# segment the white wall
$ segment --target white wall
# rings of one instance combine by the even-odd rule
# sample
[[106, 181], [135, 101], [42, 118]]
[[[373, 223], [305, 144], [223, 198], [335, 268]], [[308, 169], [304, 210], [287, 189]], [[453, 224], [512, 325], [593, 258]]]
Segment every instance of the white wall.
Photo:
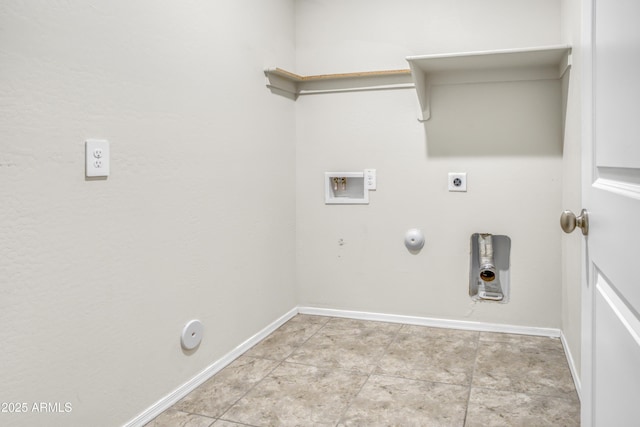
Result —
[[[582, 209], [581, 184], [581, 71], [582, 66], [581, 43], [581, 0], [563, 0], [562, 5], [563, 29], [563, 37], [566, 42], [572, 45], [573, 63], [569, 79], [565, 83], [565, 89], [567, 93], [567, 107], [564, 137], [562, 188], [562, 208], [578, 212]], [[562, 328], [577, 369], [577, 374], [580, 373], [581, 357], [581, 274], [584, 270], [582, 265], [583, 259], [583, 252], [581, 247], [584, 243], [582, 235], [578, 231], [568, 235], [562, 234], [562, 274], [563, 292], [562, 315]]]
[[[300, 305], [545, 327], [560, 327], [562, 293], [558, 215], [561, 208], [562, 149], [560, 81], [537, 81], [504, 85], [488, 84], [434, 87], [431, 120], [424, 125], [416, 121], [418, 106], [415, 89], [376, 91], [301, 96], [296, 103], [297, 153], [297, 281]], [[406, 55], [552, 45], [562, 43], [559, 0], [427, 1], [301, 0], [296, 3], [296, 72], [307, 74], [407, 68]], [[472, 303], [468, 295], [469, 237], [474, 232], [505, 234], [512, 238], [511, 300], [508, 304]], [[374, 167], [378, 173], [378, 190], [371, 193], [369, 206], [323, 205], [323, 172], [360, 170]], [[418, 255], [411, 255], [403, 246], [404, 232], [413, 226], [423, 229], [428, 242]], [[446, 185], [447, 172], [468, 172], [468, 193], [448, 193]]]
[[[403, 0], [394, 2], [354, 0], [187, 1], [179, 4], [146, 0], [98, 2], [33, 0], [0, 3], [0, 282], [1, 402], [71, 402], [73, 410], [67, 414], [0, 414], [0, 425], [120, 425], [140, 413], [296, 304], [412, 315], [562, 328], [579, 363], [579, 289], [573, 240], [559, 237], [558, 212], [563, 208], [580, 209], [573, 187], [579, 174], [579, 160], [572, 160], [579, 145], [579, 71], [572, 69], [563, 157], [558, 82], [434, 87], [433, 119], [424, 126], [415, 120], [418, 104], [414, 89], [302, 96], [295, 103], [265, 89], [261, 69], [274, 65], [304, 74], [407, 68], [406, 55], [547, 45], [576, 40], [574, 0]], [[512, 237], [512, 294], [510, 304], [472, 304], [467, 296], [469, 236], [482, 230]], [[324, 206], [322, 172], [367, 167], [378, 169], [378, 188], [368, 206]], [[108, 138], [112, 144], [112, 175], [105, 181], [84, 180], [84, 140], [91, 137]], [[205, 339], [197, 352], [185, 353], [179, 347], [179, 331], [193, 317], [205, 324]], [[415, 256], [401, 244], [405, 230], [419, 226], [427, 236], [426, 248]], [[446, 192], [446, 173], [466, 170], [470, 189], [464, 194]], [[533, 101], [514, 112], [509, 104], [524, 97]]]
[[[71, 414], [0, 414], [1, 425], [122, 425], [294, 306], [294, 274], [295, 188], [294, 103], [271, 94], [264, 86], [263, 68], [271, 64], [294, 68], [292, 0], [251, 1], [247, 0], [165, 2], [138, 0], [57, 2], [33, 0], [0, 3], [0, 289], [0, 356], [0, 402], [71, 402]], [[94, 137], [111, 140], [112, 174], [106, 181], [87, 181], [84, 177], [84, 139]], [[198, 350], [187, 355], [180, 349], [179, 334], [184, 324], [194, 317], [205, 323], [204, 340]]]

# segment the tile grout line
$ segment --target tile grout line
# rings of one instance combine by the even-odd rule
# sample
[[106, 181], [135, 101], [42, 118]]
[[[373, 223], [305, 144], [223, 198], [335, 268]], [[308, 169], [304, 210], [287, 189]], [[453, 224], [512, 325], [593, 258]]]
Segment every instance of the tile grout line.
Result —
[[381, 377], [390, 378], [415, 382], [433, 384], [437, 384], [450, 386], [465, 387], [466, 384], [455, 383], [451, 382], [437, 381], [425, 379], [415, 378], [411, 378], [399, 375], [395, 375], [382, 373], [378, 373], [377, 375]]
[[[218, 419], [217, 417], [212, 417], [212, 416], [195, 413], [179, 409], [175, 409], [175, 411], [182, 414], [191, 415], [204, 418], [208, 418], [212, 420], [212, 423], [207, 427], [211, 427]], [[150, 425], [155, 422], [156, 419], [163, 415], [167, 413], [171, 408], [169, 408], [161, 413], [157, 416], [147, 423], [144, 425], [146, 426]]]
[[344, 416], [351, 407], [357, 396], [361, 393], [365, 386], [373, 375], [381, 359], [386, 355], [388, 350], [397, 340], [400, 334], [401, 329], [406, 325], [402, 324], [395, 333], [392, 340], [387, 344], [379, 358], [374, 362], [374, 367], [370, 373], [368, 374], [366, 379], [363, 383], [359, 390], [355, 393], [352, 399], [340, 415], [335, 425], [337, 427]]
[[[284, 360], [282, 360], [275, 365], [267, 374], [258, 381], [251, 385], [246, 392], [237, 399], [223, 412], [216, 418], [221, 420], [226, 421], [237, 423], [236, 421], [231, 420], [227, 420], [221, 419], [225, 414], [230, 411], [233, 406], [234, 406], [241, 400], [259, 384], [266, 378], [276, 369], [281, 365]], [[245, 357], [251, 357], [250, 355]], [[261, 359], [264, 360], [269, 360], [267, 359]], [[241, 358], [244, 354], [240, 356]], [[257, 357], [253, 359], [258, 359]]]
[[480, 338], [481, 332], [479, 332], [476, 339], [476, 348], [475, 352], [474, 363], [471, 375], [469, 382], [469, 386], [468, 390], [467, 401], [465, 409], [465, 413], [463, 423], [463, 427], [466, 426], [470, 401], [470, 397], [472, 389], [473, 381], [476, 369], [478, 362], [478, 357], [480, 345]]
[[[542, 348], [538, 346], [531, 346], [531, 344], [524, 342], [519, 342], [495, 340], [484, 340], [480, 339], [479, 343], [483, 343], [489, 345], [496, 345], [506, 346], [511, 349], [515, 349], [520, 353], [524, 353], [525, 354], [533, 352], [535, 354], [542, 352], [545, 354], [554, 354], [558, 355], [562, 354], [561, 360], [565, 363], [566, 370], [570, 373], [570, 368], [566, 360], [566, 359], [563, 347], [557, 348]], [[575, 400], [572, 396], [568, 395], [551, 394], [540, 392], [533, 392], [529, 389], [525, 390], [520, 389], [496, 388], [489, 386], [476, 387], [476, 388], [485, 390], [502, 392], [523, 394], [529, 396], [534, 396], [571, 401]], [[571, 386], [573, 393], [578, 393], [571, 377]], [[580, 401], [579, 396], [576, 396], [579, 403]], [[548, 360], [545, 365], [549, 363]]]
[[514, 389], [495, 388], [487, 387], [488, 386], [480, 387], [474, 387], [479, 390], [480, 390], [509, 393], [516, 394], [520, 394], [528, 396], [537, 397], [541, 397], [566, 401], [573, 402], [578, 398], [575, 399], [569, 396], [563, 396], [548, 394], [538, 393], [526, 391], [522, 391]]
[[[321, 330], [330, 322], [326, 321], [323, 325], [308, 338], [303, 342], [297, 346], [287, 355], [280, 360], [266, 375], [258, 381], [251, 386], [244, 394], [231, 404], [217, 419], [224, 420], [222, 421], [237, 422], [232, 420], [223, 419], [223, 416], [227, 413], [241, 400], [268, 377], [290, 357], [295, 351], [301, 347]], [[271, 335], [291, 320], [291, 319], [282, 325], [275, 331], [271, 334], [259, 342], [254, 346], [252, 348], [258, 345], [267, 339]], [[273, 360], [269, 359], [261, 358], [263, 360]], [[240, 357], [244, 356], [245, 352]], [[253, 357], [251, 356], [245, 356], [248, 357]]]
[[[252, 424], [249, 424], [241, 422], [225, 420], [220, 418], [217, 418], [215, 422], [220, 421], [228, 422], [239, 425], [239, 426], [250, 427], [259, 427]], [[211, 427], [213, 426], [208, 426]]]

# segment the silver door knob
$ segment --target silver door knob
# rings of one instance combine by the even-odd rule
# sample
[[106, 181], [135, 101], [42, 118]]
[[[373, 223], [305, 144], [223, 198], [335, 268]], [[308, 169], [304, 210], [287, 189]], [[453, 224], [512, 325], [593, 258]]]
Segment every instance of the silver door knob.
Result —
[[572, 211], [568, 210], [563, 211], [560, 219], [560, 223], [562, 230], [566, 233], [571, 233], [577, 226], [581, 229], [584, 236], [588, 235], [589, 227], [588, 214], [586, 210], [582, 209], [579, 216], [576, 216]]

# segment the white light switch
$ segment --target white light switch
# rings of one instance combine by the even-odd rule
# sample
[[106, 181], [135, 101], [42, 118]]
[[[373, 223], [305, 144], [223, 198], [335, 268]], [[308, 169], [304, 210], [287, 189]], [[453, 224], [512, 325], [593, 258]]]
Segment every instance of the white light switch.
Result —
[[86, 175], [88, 177], [108, 177], [110, 170], [110, 159], [109, 140], [89, 139], [85, 141], [85, 153]]
[[376, 190], [377, 186], [376, 171], [375, 169], [365, 169], [364, 172], [364, 183], [365, 189], [370, 190]]

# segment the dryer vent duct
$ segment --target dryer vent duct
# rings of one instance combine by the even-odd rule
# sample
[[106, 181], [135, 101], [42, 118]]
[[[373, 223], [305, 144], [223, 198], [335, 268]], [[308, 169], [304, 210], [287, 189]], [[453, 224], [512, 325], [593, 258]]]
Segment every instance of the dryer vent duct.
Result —
[[510, 253], [511, 241], [508, 236], [500, 235], [493, 235], [489, 233], [474, 233], [471, 237], [469, 284], [469, 295], [473, 301], [488, 301], [504, 303], [509, 302], [510, 286]]
[[496, 276], [496, 271], [494, 263], [492, 234], [479, 234], [478, 237], [479, 267], [479, 276], [482, 281], [487, 282], [491, 282], [495, 280]]

